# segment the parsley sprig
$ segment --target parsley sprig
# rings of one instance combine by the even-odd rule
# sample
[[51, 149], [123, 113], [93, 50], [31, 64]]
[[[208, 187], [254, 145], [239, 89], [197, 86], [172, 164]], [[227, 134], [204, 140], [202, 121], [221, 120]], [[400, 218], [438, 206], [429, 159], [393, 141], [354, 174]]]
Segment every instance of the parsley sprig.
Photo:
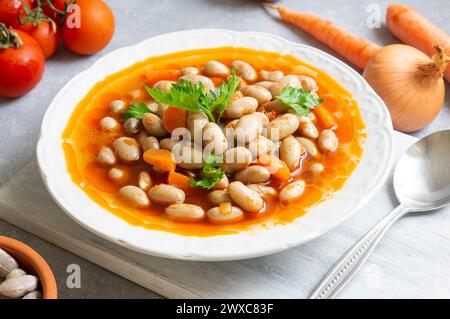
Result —
[[281, 101], [289, 107], [297, 114], [301, 116], [307, 116], [310, 110], [313, 109], [323, 102], [323, 99], [319, 98], [316, 94], [314, 94], [309, 91], [301, 89], [290, 87], [285, 87], [281, 92], [276, 98]]
[[178, 83], [172, 85], [171, 90], [167, 92], [162, 90], [145, 86], [147, 91], [156, 102], [191, 111], [204, 113], [208, 116], [209, 120], [216, 123], [220, 121], [222, 115], [232, 98], [238, 86], [240, 80], [236, 75], [234, 68], [231, 75], [228, 80], [223, 82], [219, 87], [206, 93], [203, 83], [193, 84], [192, 82], [181, 79]]
[[145, 103], [137, 103], [133, 102], [130, 107], [123, 112], [124, 114], [124, 119], [135, 118], [139, 119], [143, 119], [144, 114], [147, 113], [154, 113], [148, 107]]
[[220, 168], [220, 163], [222, 163], [222, 157], [216, 155], [210, 154], [206, 159], [200, 174], [200, 180], [190, 179], [190, 187], [202, 187], [208, 189], [208, 190], [212, 188], [222, 179], [225, 174], [224, 170]]

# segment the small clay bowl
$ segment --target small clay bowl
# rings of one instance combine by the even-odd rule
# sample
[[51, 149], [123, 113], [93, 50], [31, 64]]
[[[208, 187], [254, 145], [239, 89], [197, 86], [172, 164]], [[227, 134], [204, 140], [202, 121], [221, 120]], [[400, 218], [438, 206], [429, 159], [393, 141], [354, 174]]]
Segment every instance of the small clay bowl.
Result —
[[57, 299], [57, 286], [55, 278], [52, 271], [47, 263], [38, 253], [28, 246], [21, 242], [11, 238], [0, 236], [0, 247], [14, 258], [15, 258], [21, 268], [29, 274], [37, 276], [40, 281], [40, 285], [39, 289], [41, 289], [43, 294], [43, 299]]

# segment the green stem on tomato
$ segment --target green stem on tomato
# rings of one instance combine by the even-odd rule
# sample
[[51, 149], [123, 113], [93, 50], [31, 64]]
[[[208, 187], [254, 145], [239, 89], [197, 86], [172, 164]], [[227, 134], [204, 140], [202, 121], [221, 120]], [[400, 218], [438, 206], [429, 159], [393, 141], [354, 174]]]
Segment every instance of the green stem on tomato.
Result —
[[4, 23], [0, 23], [0, 48], [1, 50], [11, 48], [9, 47], [16, 48], [16, 49], [21, 47], [23, 43], [19, 36], [14, 30], [11, 26], [9, 30]]

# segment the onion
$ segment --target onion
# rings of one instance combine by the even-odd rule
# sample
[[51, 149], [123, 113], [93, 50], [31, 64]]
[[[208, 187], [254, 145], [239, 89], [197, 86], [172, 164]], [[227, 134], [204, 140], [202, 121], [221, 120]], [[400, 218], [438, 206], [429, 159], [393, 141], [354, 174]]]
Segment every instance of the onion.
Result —
[[449, 60], [442, 48], [436, 47], [436, 53], [430, 58], [420, 51], [408, 45], [394, 44], [383, 48], [368, 62], [363, 75], [364, 77], [386, 104], [390, 112], [394, 129], [405, 132], [411, 132], [421, 129], [430, 123], [439, 113], [445, 98], [445, 85], [442, 77]]

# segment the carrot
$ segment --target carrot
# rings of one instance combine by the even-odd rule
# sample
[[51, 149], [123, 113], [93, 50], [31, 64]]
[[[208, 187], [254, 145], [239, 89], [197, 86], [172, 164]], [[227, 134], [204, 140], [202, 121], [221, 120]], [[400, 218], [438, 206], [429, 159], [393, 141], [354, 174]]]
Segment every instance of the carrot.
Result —
[[170, 171], [168, 177], [168, 185], [172, 185], [184, 190], [187, 190], [191, 189], [190, 182], [190, 178], [187, 176], [183, 174], [178, 173], [174, 171]]
[[276, 6], [269, 3], [264, 3], [265, 7], [277, 10], [283, 20], [294, 25], [320, 42], [328, 46], [361, 70], [363, 70], [370, 59], [380, 48], [379, 46], [344, 30], [330, 21], [320, 17], [313, 15], [291, 10], [281, 6]]
[[187, 118], [186, 110], [174, 107], [169, 106], [165, 113], [164, 112], [163, 120], [163, 124], [166, 130], [170, 133], [177, 128], [182, 127], [186, 127], [186, 116]]
[[169, 69], [165, 70], [150, 70], [142, 75], [142, 76], [144, 80], [148, 86], [152, 86], [156, 83], [162, 79], [167, 80], [173, 81], [177, 81], [179, 77], [180, 77], [182, 73], [181, 69]]
[[[402, 4], [390, 4], [387, 10], [386, 22], [389, 29], [393, 34], [403, 42], [416, 48], [430, 56], [432, 56], [435, 52], [434, 48], [438, 45], [443, 48], [446, 54], [450, 56], [450, 39], [449, 35], [429, 20], [412, 8]], [[448, 66], [445, 72], [445, 79], [450, 83], [450, 66]]]
[[166, 150], [148, 150], [144, 152], [144, 161], [151, 165], [152, 165], [156, 168], [166, 171], [173, 171], [176, 169], [176, 165], [175, 160], [173, 155], [170, 151]]
[[286, 163], [275, 156], [269, 155], [261, 155], [257, 160], [257, 164], [263, 166], [265, 166], [269, 171], [272, 176], [277, 179], [282, 181], [286, 181], [290, 179], [291, 175], [290, 176], [290, 171]]
[[326, 129], [337, 128], [338, 125], [336, 120], [333, 114], [329, 111], [322, 105], [318, 105], [313, 111], [314, 115], [316, 115], [320, 125], [324, 128]]

